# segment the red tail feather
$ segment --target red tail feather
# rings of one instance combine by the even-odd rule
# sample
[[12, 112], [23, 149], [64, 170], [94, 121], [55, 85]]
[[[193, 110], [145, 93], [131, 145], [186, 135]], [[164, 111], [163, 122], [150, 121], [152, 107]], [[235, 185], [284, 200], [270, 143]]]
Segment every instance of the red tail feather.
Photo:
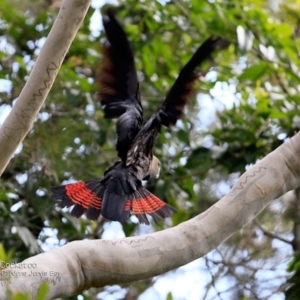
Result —
[[53, 187], [52, 190], [53, 193], [52, 198], [56, 199], [60, 199], [59, 205], [61, 208], [74, 206], [71, 212], [72, 216], [80, 217], [85, 212], [88, 219], [97, 220], [100, 214], [109, 219], [124, 222], [128, 219], [131, 214], [136, 215], [140, 223], [150, 224], [146, 215], [150, 215], [155, 220], [162, 220], [174, 213], [175, 209], [170, 206], [151, 193], [140, 185], [137, 190], [132, 193], [125, 194], [121, 197], [116, 193], [123, 185], [115, 186], [116, 182], [110, 181], [108, 185], [103, 185], [100, 180], [96, 179], [96, 180], [75, 183], [63, 186]]
[[150, 193], [150, 195], [145, 198], [140, 198], [129, 200], [128, 199], [125, 205], [125, 210], [127, 210], [131, 209], [132, 213], [134, 214], [138, 214], [143, 213], [150, 214], [154, 213], [159, 210], [166, 205], [166, 204], [154, 195]]
[[97, 219], [101, 211], [102, 202], [101, 191], [102, 193], [101, 185], [99, 180], [90, 180], [92, 181], [79, 182], [62, 186], [52, 187], [52, 198], [61, 200], [58, 205], [63, 208], [68, 207], [75, 205], [71, 212], [72, 215], [79, 217], [87, 210], [88, 212], [88, 218], [95, 220]]
[[131, 200], [127, 200], [125, 204], [125, 210], [130, 210], [134, 216], [135, 214], [141, 223], [150, 224], [146, 214], [150, 215], [155, 220], [162, 220], [166, 218], [171, 216], [176, 210], [164, 202], [144, 188], [140, 186], [140, 189], [136, 192]]
[[85, 208], [86, 209], [91, 206], [95, 208], [100, 210], [101, 209], [101, 205], [102, 199], [96, 196], [96, 193], [95, 193], [86, 186], [88, 185], [84, 182], [78, 182], [78, 183], [67, 185], [65, 186], [66, 194], [74, 204], [78, 204]]

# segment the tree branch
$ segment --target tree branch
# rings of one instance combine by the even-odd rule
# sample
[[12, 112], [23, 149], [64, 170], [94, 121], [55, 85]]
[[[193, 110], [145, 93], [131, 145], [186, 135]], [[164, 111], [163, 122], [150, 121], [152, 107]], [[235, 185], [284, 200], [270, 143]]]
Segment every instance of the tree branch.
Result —
[[[51, 299], [73, 295], [91, 287], [97, 287], [134, 281], [155, 276], [166, 272], [188, 263], [206, 254], [230, 237], [233, 233], [242, 228], [248, 223], [272, 201], [288, 191], [300, 187], [300, 132], [287, 142], [282, 145], [242, 175], [229, 193], [206, 211], [196, 217], [173, 228], [147, 235], [114, 240], [103, 240], [75, 241], [47, 253], [40, 254], [27, 259], [16, 268], [10, 267], [2, 271], [0, 278], [10, 290], [15, 291], [25, 292], [34, 298], [40, 285], [43, 281], [49, 282], [49, 292], [46, 299]], [[0, 298], [5, 299], [5, 288], [2, 283], [0, 287]]]
[[71, 0], [73, 1], [64, 0], [56, 20], [47, 38], [28, 80], [25, 85], [17, 101], [6, 119], [0, 129], [0, 175], [2, 174], [10, 160], [11, 157], [30, 130], [36, 117], [44, 102], [54, 81], [65, 56], [85, 16], [90, 4], [91, 0]]
[[260, 222], [256, 219], [253, 220], [253, 221], [256, 226], [262, 231], [264, 235], [274, 239], [277, 239], [281, 241], [290, 245], [292, 245], [292, 241], [286, 239], [277, 235], [276, 234], [269, 231], [264, 228]]

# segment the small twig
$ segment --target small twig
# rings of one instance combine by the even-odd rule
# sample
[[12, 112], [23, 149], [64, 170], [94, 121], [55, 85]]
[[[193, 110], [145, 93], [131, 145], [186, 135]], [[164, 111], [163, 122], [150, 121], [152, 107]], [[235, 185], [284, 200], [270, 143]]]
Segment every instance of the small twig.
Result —
[[189, 19], [189, 15], [190, 15], [188, 10], [182, 6], [183, 5], [179, 2], [181, 1], [174, 0], [170, 1], [174, 3], [174, 4], [181, 12], [187, 19]]
[[292, 241], [288, 240], [273, 233], [265, 229], [260, 222], [256, 219], [253, 220], [253, 221], [256, 226], [263, 232], [265, 236], [267, 236], [271, 238], [274, 238], [279, 240], [290, 245], [292, 245]]

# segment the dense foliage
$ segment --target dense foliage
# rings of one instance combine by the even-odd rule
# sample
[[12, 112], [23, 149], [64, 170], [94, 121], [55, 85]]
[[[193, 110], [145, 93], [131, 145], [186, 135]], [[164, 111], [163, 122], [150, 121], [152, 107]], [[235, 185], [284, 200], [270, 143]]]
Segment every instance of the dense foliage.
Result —
[[[299, 105], [300, 1], [268, 2], [259, 0], [225, 1], [209, 1], [187, 0], [183, 1], [119, 0], [117, 14], [124, 24], [136, 56], [136, 65], [139, 73], [144, 111], [147, 118], [160, 105], [181, 68], [199, 44], [211, 34], [221, 35], [231, 42], [230, 47], [205, 65], [206, 76], [202, 76], [197, 85], [198, 96], [191, 98], [184, 119], [172, 130], [163, 129], [156, 144], [155, 153], [162, 162], [162, 174], [157, 181], [148, 183], [149, 190], [179, 210], [168, 224], [152, 224], [152, 228], [140, 227], [134, 221], [123, 225], [119, 231], [127, 236], [178, 224], [204, 211], [226, 193], [235, 180], [246, 168], [272, 151], [300, 127]], [[79, 239], [104, 237], [110, 226], [101, 219], [99, 223], [74, 218], [65, 210], [57, 209], [49, 198], [49, 187], [73, 180], [85, 180], [101, 176], [106, 168], [116, 160], [115, 141], [115, 123], [104, 119], [102, 110], [96, 101], [97, 83], [101, 62], [101, 43], [104, 39], [102, 31], [92, 30], [100, 11], [92, 6], [69, 51], [46, 102], [32, 130], [2, 176], [0, 183], [0, 234], [1, 238], [0, 259], [6, 261], [20, 261], [33, 254]], [[205, 291], [199, 291], [199, 297], [215, 298], [230, 297], [237, 299], [262, 299], [277, 295], [283, 296], [288, 287], [290, 296], [299, 281], [297, 273], [289, 282], [297, 282], [291, 287], [287, 280], [291, 275], [284, 271], [295, 250], [300, 250], [300, 229], [296, 226], [300, 216], [298, 192], [279, 199], [259, 216], [256, 221], [234, 236], [205, 259], [205, 273], [208, 279]], [[0, 0], [0, 113], [3, 117], [20, 93], [57, 14], [53, 1], [12, 1]], [[154, 284], [154, 279], [124, 287], [123, 296], [114, 295], [115, 299], [134, 299]], [[93, 299], [99, 291], [103, 297], [114, 290], [99, 289], [86, 292], [85, 299]], [[299, 256], [295, 255], [289, 271], [298, 270]], [[168, 299], [176, 298], [170, 290]], [[272, 275], [265, 276], [272, 269]]]

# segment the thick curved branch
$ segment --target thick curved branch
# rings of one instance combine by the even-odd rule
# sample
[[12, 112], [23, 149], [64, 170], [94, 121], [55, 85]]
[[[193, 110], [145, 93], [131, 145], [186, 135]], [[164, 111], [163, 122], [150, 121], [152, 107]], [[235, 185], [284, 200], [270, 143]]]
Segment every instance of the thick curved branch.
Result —
[[42, 49], [29, 78], [10, 113], [4, 122], [0, 129], [0, 175], [2, 174], [18, 146], [23, 140], [31, 128], [35, 119], [45, 100], [54, 81], [65, 56], [85, 16], [90, 4], [91, 0], [64, 0], [56, 20], [52, 28]]
[[[105, 240], [75, 241], [47, 253], [40, 254], [30, 258], [21, 263], [18, 268], [8, 268], [2, 272], [0, 279], [13, 291], [20, 291], [28, 293], [34, 297], [41, 282], [45, 281], [49, 282], [49, 292], [47, 299], [69, 296], [89, 288], [134, 281], [155, 276], [166, 272], [188, 263], [206, 254], [248, 223], [273, 200], [285, 193], [300, 186], [300, 132], [289, 141], [282, 145], [242, 175], [229, 193], [206, 211], [196, 217], [173, 228], [139, 237], [131, 237], [115, 240]], [[0, 298], [5, 300], [5, 288], [0, 289]], [[20, 272], [15, 274], [11, 273], [9, 277], [9, 272]]]

